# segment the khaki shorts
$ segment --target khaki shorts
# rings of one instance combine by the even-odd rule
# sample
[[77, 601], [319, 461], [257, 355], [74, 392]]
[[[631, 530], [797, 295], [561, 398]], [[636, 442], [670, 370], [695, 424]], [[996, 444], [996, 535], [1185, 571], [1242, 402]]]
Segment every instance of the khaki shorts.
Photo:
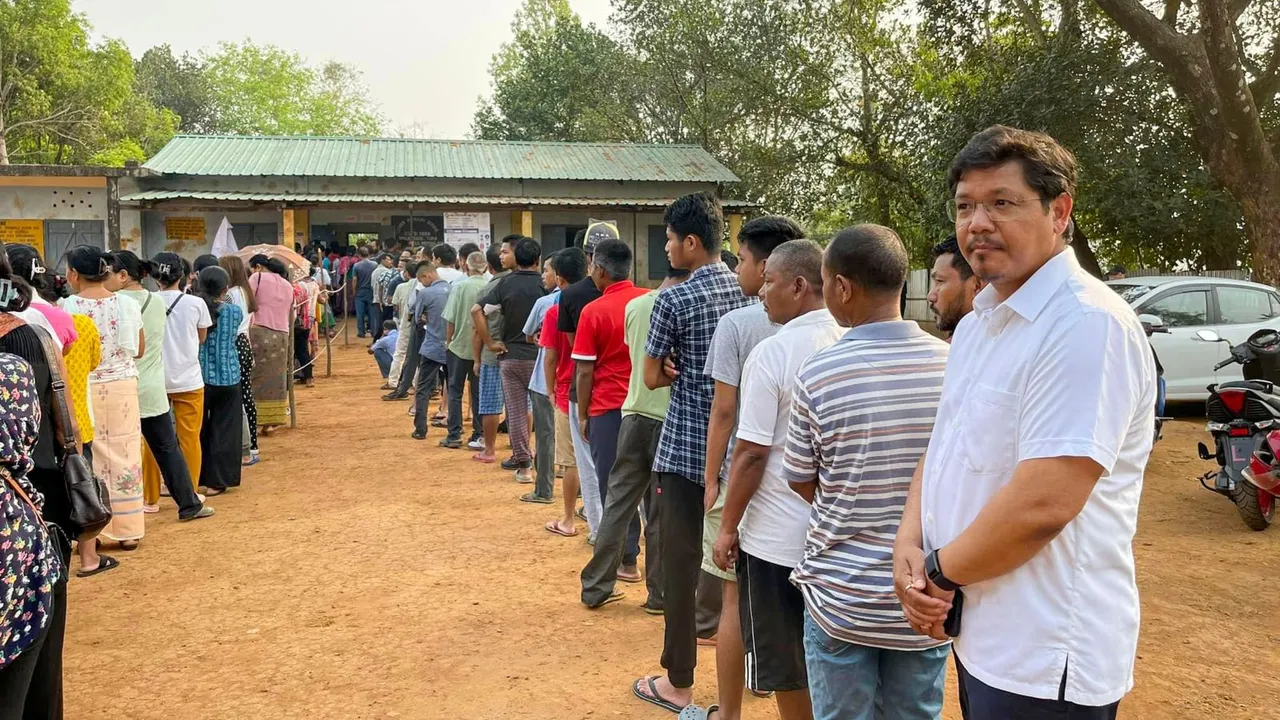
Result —
[[571, 433], [568, 414], [557, 409], [555, 411], [555, 464], [562, 469], [576, 468], [576, 458]]
[[701, 566], [702, 570], [720, 579], [735, 582], [737, 581], [736, 572], [732, 569], [725, 571], [720, 569], [715, 565], [713, 557], [714, 543], [720, 531], [723, 507], [727, 493], [727, 485], [722, 481], [719, 485], [719, 492], [715, 503], [710, 511], [705, 514], [703, 529], [703, 549]]

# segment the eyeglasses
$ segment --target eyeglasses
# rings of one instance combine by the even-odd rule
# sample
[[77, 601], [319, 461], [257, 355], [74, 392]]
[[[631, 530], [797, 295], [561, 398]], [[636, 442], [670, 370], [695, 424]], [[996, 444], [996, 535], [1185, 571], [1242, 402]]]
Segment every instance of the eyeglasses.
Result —
[[970, 221], [980, 206], [984, 209], [988, 217], [994, 222], [1003, 222], [1017, 217], [1021, 209], [1036, 201], [1041, 201], [1040, 196], [1020, 199], [1006, 198], [998, 198], [988, 202], [981, 202], [969, 199], [952, 199], [947, 201], [946, 206], [949, 219], [957, 223], [966, 223]]

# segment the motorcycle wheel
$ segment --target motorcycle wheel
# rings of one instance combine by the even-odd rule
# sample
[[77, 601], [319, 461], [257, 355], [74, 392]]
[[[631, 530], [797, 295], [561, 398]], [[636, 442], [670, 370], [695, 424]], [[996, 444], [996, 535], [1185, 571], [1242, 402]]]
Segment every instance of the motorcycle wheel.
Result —
[[1247, 482], [1236, 482], [1235, 488], [1231, 492], [1231, 496], [1242, 519], [1249, 528], [1255, 531], [1265, 530], [1272, 524], [1275, 508], [1275, 498]]

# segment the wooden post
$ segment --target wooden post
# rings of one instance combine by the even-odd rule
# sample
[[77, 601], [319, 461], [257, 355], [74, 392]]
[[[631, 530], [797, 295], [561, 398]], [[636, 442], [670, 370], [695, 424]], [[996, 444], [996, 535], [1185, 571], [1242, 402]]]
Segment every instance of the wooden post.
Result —
[[527, 209], [511, 211], [511, 232], [521, 234], [529, 237], [533, 237], [533, 228], [532, 211]]
[[742, 214], [732, 213], [728, 215], [729, 225], [729, 238], [730, 250], [736, 254], [739, 248], [738, 238], [743, 222], [743, 218]]
[[294, 364], [296, 361], [296, 355], [293, 350], [294, 344], [294, 335], [296, 331], [291, 324], [289, 339], [290, 344], [289, 349], [290, 361], [286, 364], [287, 374], [288, 405], [291, 428], [296, 428], [297, 424], [294, 385]]

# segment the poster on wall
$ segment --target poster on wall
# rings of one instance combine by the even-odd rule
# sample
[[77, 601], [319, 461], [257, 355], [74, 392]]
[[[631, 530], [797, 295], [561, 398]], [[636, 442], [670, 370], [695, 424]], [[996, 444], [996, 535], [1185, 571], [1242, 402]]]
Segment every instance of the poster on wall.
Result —
[[488, 212], [461, 213], [448, 213], [444, 214], [444, 241], [456, 249], [467, 243], [475, 243], [483, 252], [491, 242], [490, 216]]
[[166, 239], [187, 242], [198, 242], [203, 243], [206, 238], [206, 225], [204, 216], [171, 216], [164, 219]]
[[44, 257], [44, 221], [37, 219], [0, 220], [0, 242], [7, 244], [20, 244], [32, 247]]
[[444, 240], [443, 219], [441, 215], [415, 215], [413, 216], [391, 216], [391, 223], [395, 241], [404, 246], [421, 246], [430, 247]]

